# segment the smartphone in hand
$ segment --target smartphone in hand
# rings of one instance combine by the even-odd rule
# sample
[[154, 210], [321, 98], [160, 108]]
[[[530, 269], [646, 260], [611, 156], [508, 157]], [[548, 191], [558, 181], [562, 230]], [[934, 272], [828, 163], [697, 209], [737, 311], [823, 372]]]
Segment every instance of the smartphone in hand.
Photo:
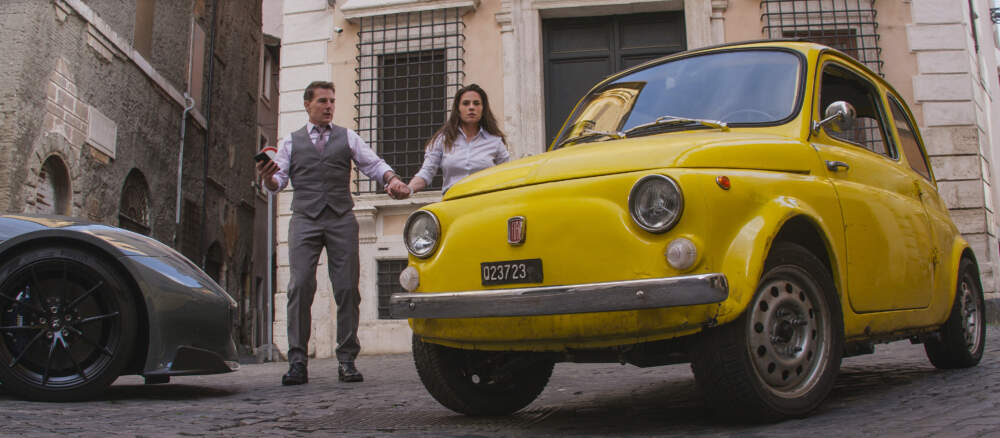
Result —
[[262, 163], [266, 164], [267, 162], [272, 161], [277, 151], [275, 147], [266, 147], [254, 156], [254, 160], [258, 163]]

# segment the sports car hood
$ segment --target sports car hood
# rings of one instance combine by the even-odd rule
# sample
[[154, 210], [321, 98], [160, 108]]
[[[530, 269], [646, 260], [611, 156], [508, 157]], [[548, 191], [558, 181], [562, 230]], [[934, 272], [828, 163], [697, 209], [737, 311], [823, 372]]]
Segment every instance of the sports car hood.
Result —
[[84, 241], [95, 245], [105, 250], [112, 256], [132, 259], [141, 264], [188, 287], [211, 289], [230, 300], [229, 294], [196, 265], [176, 250], [150, 237], [119, 228], [87, 221], [72, 217], [49, 215], [24, 215], [0, 215], [0, 254], [12, 246], [31, 239], [54, 237]]
[[571, 179], [663, 168], [714, 168], [766, 170], [807, 173], [816, 159], [815, 151], [806, 144], [792, 138], [771, 134], [732, 131], [724, 132], [713, 129], [670, 133], [627, 139], [603, 141], [569, 146], [483, 170], [466, 178], [451, 188], [444, 196], [445, 200], [523, 186]]
[[0, 215], [0, 247], [8, 240], [43, 234], [58, 235], [82, 235], [104, 242], [117, 250], [121, 255], [130, 256], [163, 256], [172, 255], [176, 253], [173, 249], [156, 240], [149, 237], [111, 226], [90, 222], [77, 218], [64, 216], [23, 214], [25, 215]]

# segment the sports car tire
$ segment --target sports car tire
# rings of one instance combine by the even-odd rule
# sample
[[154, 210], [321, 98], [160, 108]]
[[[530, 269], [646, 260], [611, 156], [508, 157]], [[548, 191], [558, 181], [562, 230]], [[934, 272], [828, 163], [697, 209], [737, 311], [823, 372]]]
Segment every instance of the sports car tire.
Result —
[[442, 405], [456, 412], [472, 416], [507, 415], [526, 406], [536, 399], [547, 384], [553, 369], [554, 361], [528, 353], [507, 353], [461, 350], [424, 342], [414, 335], [413, 340], [413, 355], [418, 374], [427, 391]]
[[134, 298], [120, 277], [120, 271], [100, 257], [86, 251], [68, 246], [35, 247], [13, 256], [0, 266], [0, 381], [6, 390], [28, 399], [43, 401], [76, 401], [95, 397], [116, 379], [129, 361], [133, 348], [137, 323]]
[[833, 283], [825, 266], [811, 253], [801, 246], [782, 242], [775, 245], [765, 264], [764, 272], [754, 296], [745, 312], [735, 321], [704, 332], [692, 350], [692, 369], [709, 405], [722, 417], [737, 421], [768, 422], [790, 417], [802, 417], [818, 407], [831, 390], [840, 366], [843, 344], [842, 314]]
[[937, 337], [926, 339], [925, 344], [925, 351], [932, 364], [939, 369], [967, 368], [977, 365], [981, 360], [985, 345], [984, 300], [982, 290], [977, 279], [978, 275], [973, 262], [969, 259], [961, 260], [955, 299], [948, 319], [940, 329]]

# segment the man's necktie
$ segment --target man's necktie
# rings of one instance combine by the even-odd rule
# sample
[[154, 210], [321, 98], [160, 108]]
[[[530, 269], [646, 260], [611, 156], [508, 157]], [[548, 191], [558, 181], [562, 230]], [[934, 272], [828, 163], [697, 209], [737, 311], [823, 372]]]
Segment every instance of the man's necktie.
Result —
[[313, 129], [317, 135], [314, 145], [319, 153], [322, 154], [324, 147], [326, 142], [325, 135], [330, 130], [324, 128], [317, 125]]

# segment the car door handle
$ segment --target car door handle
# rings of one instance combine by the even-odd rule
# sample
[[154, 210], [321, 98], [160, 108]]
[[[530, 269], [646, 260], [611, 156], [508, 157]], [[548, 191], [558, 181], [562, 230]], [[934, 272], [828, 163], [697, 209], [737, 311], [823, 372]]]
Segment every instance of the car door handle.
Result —
[[850, 166], [846, 163], [841, 161], [837, 161], [827, 160], [825, 163], [829, 171], [838, 171], [840, 167], [845, 170], [849, 170]]

